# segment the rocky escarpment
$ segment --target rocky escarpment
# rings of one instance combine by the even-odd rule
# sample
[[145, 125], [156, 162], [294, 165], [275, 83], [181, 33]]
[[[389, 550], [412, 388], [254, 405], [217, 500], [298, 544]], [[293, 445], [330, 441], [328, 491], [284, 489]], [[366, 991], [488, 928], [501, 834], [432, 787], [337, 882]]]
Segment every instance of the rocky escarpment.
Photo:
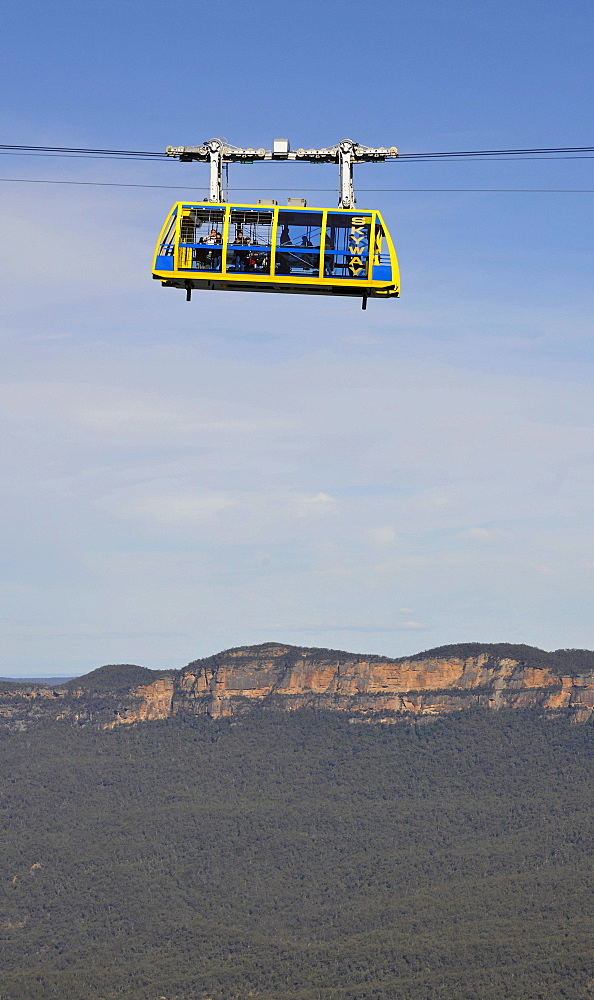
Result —
[[256, 647], [242, 647], [188, 665], [177, 678], [173, 712], [203, 714], [215, 717], [235, 715], [257, 704], [271, 708], [291, 710], [307, 706], [369, 716], [437, 715], [474, 706], [522, 708], [533, 706], [548, 710], [569, 709], [578, 721], [587, 719], [594, 711], [594, 653], [587, 651], [561, 651], [549, 653], [529, 647], [500, 644], [470, 644], [444, 647], [408, 658], [390, 659], [376, 656], [364, 657], [338, 651], [309, 649], [271, 643]]
[[359, 719], [395, 721], [416, 716], [434, 716], [478, 706], [486, 709], [534, 707], [547, 712], [567, 711], [577, 721], [585, 721], [594, 713], [594, 652], [583, 650], [562, 650], [550, 653], [527, 646], [504, 644], [458, 644], [399, 659], [351, 654], [346, 652], [268, 643], [257, 646], [239, 647], [192, 663], [181, 670], [157, 672], [130, 665], [107, 666], [61, 686], [0, 684], [0, 724], [12, 729], [23, 729], [47, 719], [112, 728], [120, 724], [167, 719], [172, 716], [217, 718], [240, 715], [256, 707], [289, 711], [304, 707], [346, 712]]
[[174, 671], [159, 672], [135, 665], [107, 665], [73, 681], [57, 686], [48, 686], [41, 683], [29, 684], [0, 682], [0, 728], [12, 730], [25, 730], [36, 724], [51, 721], [67, 721], [77, 725], [92, 724], [111, 729], [120, 722], [149, 721], [166, 718], [171, 715], [174, 689]]

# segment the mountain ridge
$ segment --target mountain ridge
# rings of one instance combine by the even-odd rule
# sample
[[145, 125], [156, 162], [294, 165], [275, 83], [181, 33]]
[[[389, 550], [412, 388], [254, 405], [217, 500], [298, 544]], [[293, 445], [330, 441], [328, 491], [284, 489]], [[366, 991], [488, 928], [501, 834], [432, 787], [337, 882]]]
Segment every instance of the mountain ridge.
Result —
[[192, 661], [180, 669], [154, 670], [135, 664], [108, 664], [60, 685], [0, 682], [0, 724], [5, 728], [25, 729], [44, 721], [69, 721], [78, 725], [92, 724], [108, 729], [121, 724], [156, 721], [175, 716], [187, 719], [198, 716], [213, 718], [239, 716], [255, 708], [292, 711], [305, 707], [347, 712], [357, 719], [390, 722], [417, 716], [437, 716], [475, 706], [487, 709], [533, 707], [545, 712], [569, 712], [576, 721], [587, 721], [594, 711], [594, 650], [560, 649], [551, 652], [523, 644], [470, 642], [440, 646], [408, 656], [395, 658], [272, 641], [253, 645], [238, 646]]

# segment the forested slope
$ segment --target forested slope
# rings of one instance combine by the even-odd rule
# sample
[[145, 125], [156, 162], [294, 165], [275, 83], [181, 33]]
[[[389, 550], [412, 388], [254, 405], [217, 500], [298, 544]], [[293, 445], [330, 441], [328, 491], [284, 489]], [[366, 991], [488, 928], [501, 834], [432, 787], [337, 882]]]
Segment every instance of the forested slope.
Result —
[[395, 726], [354, 723], [336, 713], [305, 710], [289, 714], [255, 711], [240, 721], [172, 720], [105, 731], [52, 724], [0, 737], [3, 764], [0, 805], [3, 877], [0, 991], [1, 1000], [108, 1000], [192, 1000], [257, 997], [263, 1000], [455, 1000], [550, 1000], [591, 997], [594, 968], [592, 950], [593, 724], [572, 725], [564, 718], [546, 719], [532, 712], [472, 710], [435, 721]]

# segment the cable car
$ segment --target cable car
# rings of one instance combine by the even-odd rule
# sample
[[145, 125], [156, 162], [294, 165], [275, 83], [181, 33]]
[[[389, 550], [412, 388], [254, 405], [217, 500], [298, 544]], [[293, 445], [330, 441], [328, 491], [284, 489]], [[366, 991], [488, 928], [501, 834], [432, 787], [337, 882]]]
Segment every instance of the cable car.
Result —
[[360, 297], [364, 309], [368, 298], [399, 297], [400, 281], [397, 257], [391, 237], [379, 212], [340, 208], [309, 208], [304, 199], [290, 199], [286, 207], [262, 201], [257, 204], [230, 204], [207, 202], [178, 202], [173, 206], [161, 231], [156, 247], [153, 265], [153, 278], [160, 280], [163, 286], [184, 289], [188, 302], [194, 289], [267, 292]]
[[[183, 161], [210, 163], [209, 201], [175, 203], [161, 231], [154, 255], [153, 276], [165, 286], [183, 288], [189, 302], [193, 289], [271, 292], [360, 297], [364, 309], [370, 297], [398, 297], [400, 293], [399, 269], [394, 246], [379, 211], [357, 211], [352, 168], [360, 162], [383, 162], [398, 155], [396, 147], [371, 148], [345, 138], [330, 148], [291, 151], [288, 139], [275, 139], [272, 150], [237, 147], [218, 137], [197, 146], [167, 146], [166, 154]], [[258, 204], [226, 204], [223, 176], [230, 162], [252, 163], [256, 160], [269, 160], [337, 163], [339, 168], [339, 208], [309, 208], [303, 198], [289, 198], [286, 207], [260, 198]]]

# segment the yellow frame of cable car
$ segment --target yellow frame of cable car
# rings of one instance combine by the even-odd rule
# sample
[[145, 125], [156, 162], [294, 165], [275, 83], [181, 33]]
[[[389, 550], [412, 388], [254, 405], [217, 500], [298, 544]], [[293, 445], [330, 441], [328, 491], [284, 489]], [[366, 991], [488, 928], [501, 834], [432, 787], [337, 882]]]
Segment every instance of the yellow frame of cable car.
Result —
[[[380, 213], [376, 210], [362, 210], [285, 205], [194, 202], [183, 200], [175, 203], [169, 212], [158, 239], [153, 260], [153, 278], [161, 281], [162, 286], [184, 288], [189, 296], [192, 289], [226, 290], [353, 296], [361, 297], [365, 300], [370, 297], [398, 297], [400, 293], [400, 278], [398, 261], [391, 236]], [[324, 275], [324, 242], [328, 214], [357, 216], [362, 213], [370, 220], [367, 278], [349, 278]], [[277, 236], [280, 211], [305, 214], [322, 213], [322, 223], [319, 252], [320, 260], [317, 277], [276, 274]], [[271, 235], [270, 268], [268, 273], [227, 271], [228, 241], [231, 210], [273, 212]], [[184, 208], [224, 209], [220, 271], [197, 271], [181, 267], [180, 231]], [[381, 226], [390, 257], [391, 280], [373, 280], [372, 275], [374, 263], [379, 263], [379, 249], [376, 241], [377, 225]], [[160, 250], [170, 229], [174, 211], [176, 215], [174, 235], [173, 270], [162, 270], [156, 265]]]

